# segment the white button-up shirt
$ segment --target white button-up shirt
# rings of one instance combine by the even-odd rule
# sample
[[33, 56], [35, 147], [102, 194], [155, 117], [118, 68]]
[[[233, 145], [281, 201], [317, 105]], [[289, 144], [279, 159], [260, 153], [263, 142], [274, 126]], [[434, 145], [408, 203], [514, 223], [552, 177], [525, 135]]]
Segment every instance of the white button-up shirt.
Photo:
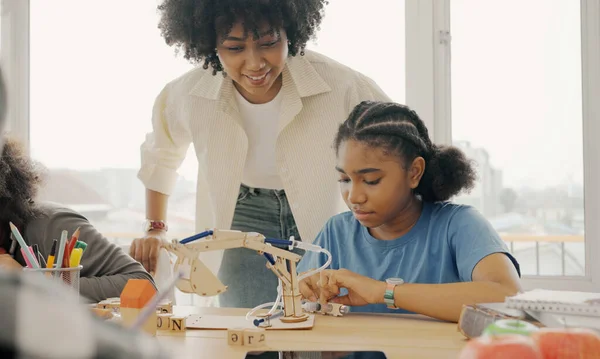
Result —
[[[219, 74], [212, 76], [212, 70], [198, 67], [167, 84], [156, 99], [152, 115], [153, 132], [149, 133], [141, 147], [141, 167], [138, 176], [147, 189], [170, 195], [177, 179], [177, 170], [181, 164], [191, 143], [193, 143], [199, 166], [197, 179], [196, 230], [201, 231], [207, 228], [229, 229], [232, 221], [248, 148], [248, 142], [236, 101], [232, 80]], [[302, 241], [312, 242], [326, 221], [343, 209], [335, 172], [335, 154], [332, 144], [338, 128], [357, 104], [364, 100], [390, 101], [380, 88], [367, 77], [318, 53], [307, 51], [304, 56], [290, 57], [283, 71], [282, 99], [275, 159]], [[221, 255], [211, 252], [201, 257], [214, 272], [219, 268]]]

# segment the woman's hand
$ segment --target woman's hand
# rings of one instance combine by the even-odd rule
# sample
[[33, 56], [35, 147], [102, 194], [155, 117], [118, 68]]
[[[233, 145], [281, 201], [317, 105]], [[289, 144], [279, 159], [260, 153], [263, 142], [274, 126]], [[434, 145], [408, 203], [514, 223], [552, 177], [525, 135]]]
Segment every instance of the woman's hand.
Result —
[[22, 266], [8, 254], [1, 254], [0, 257], [0, 268], [6, 270], [22, 270], [24, 266]]
[[[384, 303], [383, 298], [386, 287], [385, 283], [358, 274], [345, 269], [338, 270], [325, 270], [308, 278], [306, 278], [300, 282], [300, 291], [303, 297], [314, 302], [318, 300], [323, 304], [331, 301], [332, 302], [352, 306], [363, 306], [369, 304], [373, 304]], [[341, 288], [347, 289], [348, 294], [340, 296]]]
[[132, 242], [129, 255], [142, 264], [147, 271], [152, 275], [155, 273], [160, 249], [163, 245], [167, 243], [166, 237], [164, 231], [148, 231], [144, 237], [136, 239]]

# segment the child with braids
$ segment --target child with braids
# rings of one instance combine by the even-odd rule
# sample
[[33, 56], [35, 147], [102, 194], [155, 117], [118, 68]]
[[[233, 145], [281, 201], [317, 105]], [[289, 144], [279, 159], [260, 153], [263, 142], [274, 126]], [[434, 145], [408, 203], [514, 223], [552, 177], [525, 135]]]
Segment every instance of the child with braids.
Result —
[[[427, 129], [416, 113], [405, 106], [393, 103], [365, 101], [357, 105], [346, 121], [340, 126], [334, 143], [342, 195], [350, 211], [331, 217], [314, 242], [332, 252], [331, 268], [300, 282], [301, 294], [308, 300], [325, 302], [330, 301], [352, 306], [354, 311], [371, 312], [413, 312], [448, 321], [458, 321], [462, 305], [485, 302], [499, 302], [520, 290], [519, 265], [486, 219], [473, 208], [448, 202], [451, 197], [473, 186], [476, 176], [470, 163], [458, 148], [437, 146], [431, 142]], [[301, 261], [297, 270], [304, 271], [322, 266], [326, 259], [324, 255], [308, 252]]]

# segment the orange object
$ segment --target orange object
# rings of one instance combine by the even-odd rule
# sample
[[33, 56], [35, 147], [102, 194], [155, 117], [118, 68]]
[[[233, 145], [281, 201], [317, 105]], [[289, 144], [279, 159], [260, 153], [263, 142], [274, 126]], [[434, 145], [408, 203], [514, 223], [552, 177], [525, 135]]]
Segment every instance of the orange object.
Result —
[[156, 294], [156, 289], [150, 281], [146, 279], [129, 279], [122, 292], [120, 298], [120, 308], [131, 308], [142, 309]]
[[566, 328], [543, 328], [539, 331], [532, 334], [532, 338], [536, 343], [542, 354], [544, 359], [600, 359], [600, 335], [592, 330], [588, 329]]
[[530, 337], [513, 334], [507, 334], [499, 336], [484, 336], [473, 339], [471, 339], [459, 354], [459, 359], [501, 359], [505, 358], [534, 359], [541, 359], [543, 358], [539, 350], [536, 346], [534, 341]]

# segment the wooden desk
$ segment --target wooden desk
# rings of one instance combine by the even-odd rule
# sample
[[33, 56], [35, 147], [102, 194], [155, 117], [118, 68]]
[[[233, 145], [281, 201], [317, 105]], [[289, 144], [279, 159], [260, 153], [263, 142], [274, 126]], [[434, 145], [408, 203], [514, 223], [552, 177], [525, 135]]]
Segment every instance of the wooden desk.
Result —
[[[426, 317], [413, 315], [357, 314], [336, 317], [317, 315], [314, 327], [309, 330], [272, 330], [267, 333], [267, 346], [255, 349], [262, 351], [356, 351], [360, 350], [383, 351], [388, 358], [455, 358], [466, 342], [464, 338], [457, 330], [457, 324], [440, 322]], [[179, 347], [177, 353], [183, 357], [197, 358], [240, 359], [244, 358], [248, 347], [228, 346], [225, 330], [208, 330], [191, 329], [181, 333], [165, 331], [157, 331], [157, 338], [166, 345], [175, 345]], [[204, 314], [245, 315], [246, 309], [222, 308], [207, 308], [175, 306], [174, 315]]]

